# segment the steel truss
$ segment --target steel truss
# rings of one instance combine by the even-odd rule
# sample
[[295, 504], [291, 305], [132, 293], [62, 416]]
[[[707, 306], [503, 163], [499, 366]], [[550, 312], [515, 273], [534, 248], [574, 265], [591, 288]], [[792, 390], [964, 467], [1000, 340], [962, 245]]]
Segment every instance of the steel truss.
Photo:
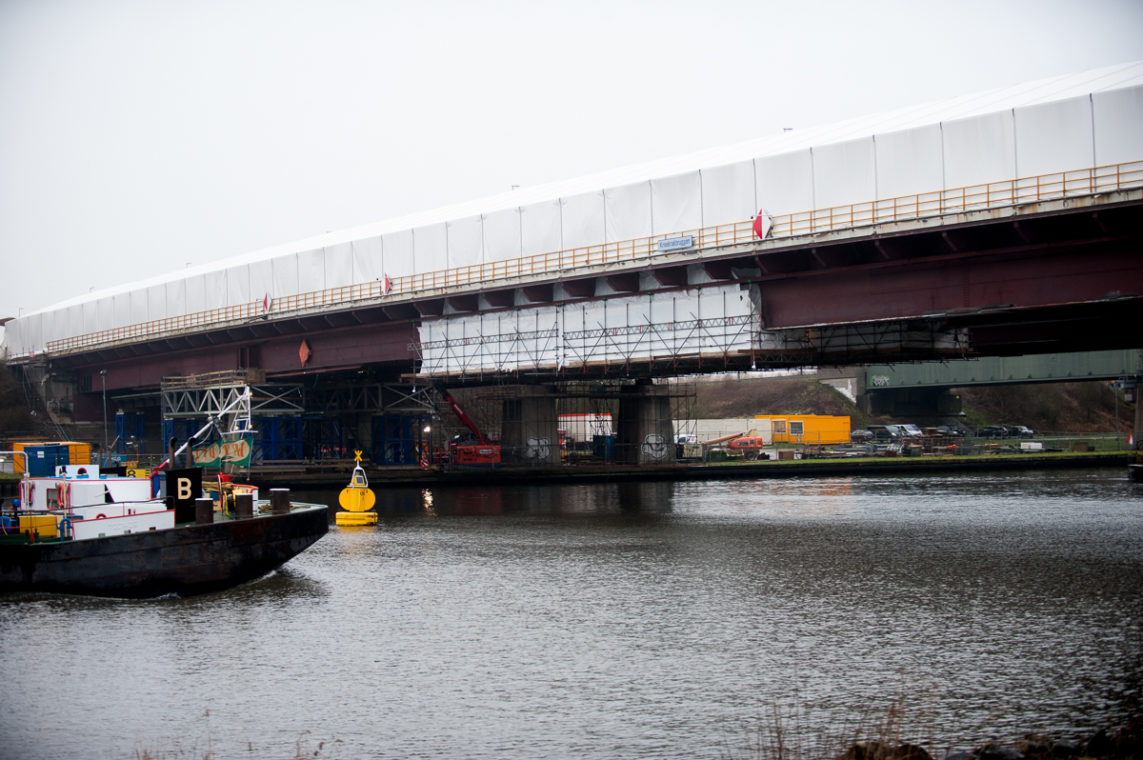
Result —
[[212, 420], [221, 434], [243, 433], [253, 430], [252, 417], [293, 416], [302, 414], [305, 410], [305, 401], [302, 386], [294, 384], [267, 384], [249, 385], [243, 382], [242, 373], [215, 373], [210, 375], [163, 378], [160, 391], [162, 420]]
[[325, 414], [356, 413], [389, 414], [423, 414], [435, 408], [428, 386], [408, 383], [376, 383], [364, 385], [349, 384], [311, 389], [310, 396], [311, 405], [320, 409]]

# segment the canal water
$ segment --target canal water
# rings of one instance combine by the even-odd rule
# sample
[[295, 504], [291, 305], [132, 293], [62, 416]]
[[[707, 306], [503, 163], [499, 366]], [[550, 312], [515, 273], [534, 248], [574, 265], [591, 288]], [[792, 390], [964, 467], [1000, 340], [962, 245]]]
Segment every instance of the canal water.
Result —
[[337, 529], [274, 575], [226, 592], [188, 599], [125, 601], [27, 594], [0, 596], [0, 758], [756, 758], [782, 734], [787, 757], [825, 757], [839, 742], [885, 730], [942, 752], [1038, 731], [1066, 739], [1118, 724], [1141, 707], [1143, 683], [1143, 490], [1118, 469], [924, 477], [842, 478], [378, 490], [379, 527]]

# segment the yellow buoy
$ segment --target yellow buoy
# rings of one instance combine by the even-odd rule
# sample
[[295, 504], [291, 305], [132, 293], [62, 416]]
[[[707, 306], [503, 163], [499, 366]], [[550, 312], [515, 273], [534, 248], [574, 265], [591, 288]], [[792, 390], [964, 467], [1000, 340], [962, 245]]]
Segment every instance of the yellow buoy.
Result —
[[368, 485], [367, 477], [361, 465], [361, 450], [356, 450], [355, 455], [356, 465], [352, 475], [350, 484], [339, 493], [339, 505], [348, 512], [338, 512], [334, 520], [340, 525], [371, 525], [377, 523], [377, 514], [369, 511], [375, 506], [375, 495]]
[[338, 526], [365, 526], [376, 525], [378, 521], [378, 516], [376, 512], [338, 512], [335, 516], [335, 521]]
[[367, 511], [373, 508], [375, 504], [375, 496], [371, 489], [351, 486], [343, 489], [339, 495], [339, 503], [342, 508], [352, 512], [362, 512]]

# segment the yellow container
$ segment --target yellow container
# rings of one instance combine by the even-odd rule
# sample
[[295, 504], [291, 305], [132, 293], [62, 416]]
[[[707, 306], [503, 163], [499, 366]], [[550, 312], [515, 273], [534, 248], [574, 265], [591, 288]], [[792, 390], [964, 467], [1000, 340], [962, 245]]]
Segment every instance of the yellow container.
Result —
[[41, 538], [49, 538], [58, 536], [57, 519], [54, 515], [21, 515], [19, 518], [19, 528], [20, 532], [29, 532]]
[[846, 443], [850, 442], [851, 424], [850, 416], [806, 415], [757, 415], [753, 418], [758, 422], [764, 438], [768, 438], [771, 443], [794, 443], [808, 445], [816, 445]]
[[[22, 452], [28, 447], [34, 447], [52, 445], [63, 445], [68, 447], [68, 463], [73, 465], [80, 464], [93, 464], [91, 444], [71, 441], [45, 442], [35, 442], [28, 441], [12, 443], [12, 450]], [[23, 475], [25, 468], [26, 456], [15, 456], [14, 461], [14, 474]]]
[[92, 464], [93, 461], [91, 444], [78, 442], [60, 442], [68, 446], [69, 456], [69, 464], [75, 465], [78, 464]]

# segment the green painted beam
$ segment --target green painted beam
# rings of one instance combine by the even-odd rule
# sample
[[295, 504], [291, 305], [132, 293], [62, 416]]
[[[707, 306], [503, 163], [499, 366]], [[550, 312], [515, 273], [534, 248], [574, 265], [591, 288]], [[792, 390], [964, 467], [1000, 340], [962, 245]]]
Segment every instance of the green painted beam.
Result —
[[912, 388], [1015, 384], [1046, 382], [1066, 382], [1090, 380], [1113, 380], [1118, 378], [1143, 376], [1143, 350], [1116, 350], [1079, 353], [1049, 354], [1014, 357], [991, 357], [940, 362], [870, 365], [865, 368], [865, 387], [867, 391]]

